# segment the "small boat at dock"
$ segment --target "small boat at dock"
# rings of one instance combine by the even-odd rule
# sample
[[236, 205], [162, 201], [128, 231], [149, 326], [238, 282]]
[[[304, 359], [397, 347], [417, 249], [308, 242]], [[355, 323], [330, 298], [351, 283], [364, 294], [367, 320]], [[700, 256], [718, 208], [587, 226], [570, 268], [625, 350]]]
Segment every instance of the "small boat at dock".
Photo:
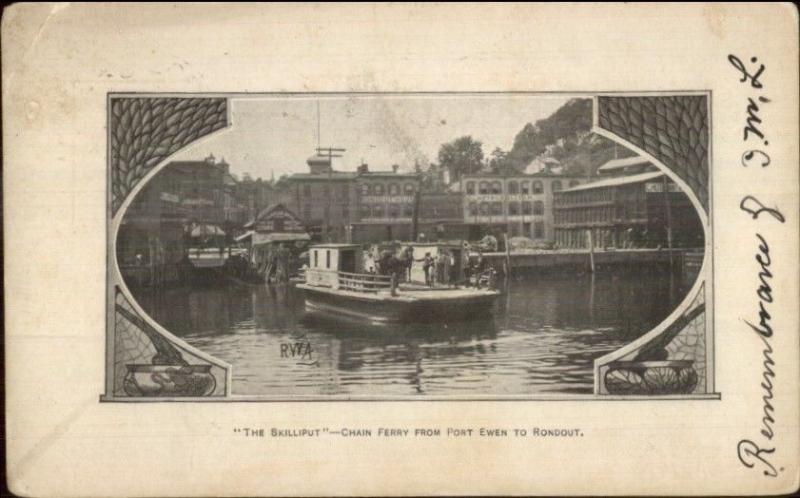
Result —
[[374, 323], [454, 321], [489, 315], [500, 292], [495, 289], [466, 287], [458, 285], [438, 285], [430, 286], [414, 281], [400, 282], [397, 273], [388, 276], [364, 271], [363, 249], [357, 244], [323, 244], [310, 247], [309, 266], [305, 272], [305, 281], [295, 286], [305, 291], [305, 305], [307, 310], [324, 312], [367, 320]]

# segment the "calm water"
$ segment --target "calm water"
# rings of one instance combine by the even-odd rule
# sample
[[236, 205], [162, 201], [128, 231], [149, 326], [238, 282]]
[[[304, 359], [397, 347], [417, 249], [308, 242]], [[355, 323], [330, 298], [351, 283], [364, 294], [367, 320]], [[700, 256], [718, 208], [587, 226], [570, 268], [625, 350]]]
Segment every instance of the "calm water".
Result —
[[[508, 293], [500, 298], [491, 317], [477, 321], [444, 324], [389, 326], [374, 326], [304, 312], [303, 291], [288, 287], [251, 286], [227, 283], [205, 288], [183, 288], [137, 294], [143, 308], [165, 327], [194, 346], [233, 365], [233, 393], [239, 395], [337, 394], [376, 395], [434, 394], [439, 395], [489, 395], [559, 393], [592, 393], [594, 359], [640, 336], [668, 315], [688, 289], [665, 273], [618, 276], [525, 277], [510, 282]], [[281, 357], [282, 344], [308, 341], [311, 346], [311, 357]]]

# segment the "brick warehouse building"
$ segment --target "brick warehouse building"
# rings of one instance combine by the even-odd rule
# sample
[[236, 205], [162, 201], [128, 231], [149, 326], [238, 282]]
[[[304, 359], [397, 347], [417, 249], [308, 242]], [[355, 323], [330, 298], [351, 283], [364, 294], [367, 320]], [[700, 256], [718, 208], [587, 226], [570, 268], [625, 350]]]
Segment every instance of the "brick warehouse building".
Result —
[[333, 170], [330, 158], [316, 155], [307, 160], [309, 173], [296, 173], [278, 183], [277, 187], [280, 191], [279, 201], [301, 218], [305, 226], [315, 241], [342, 241], [346, 239], [345, 227], [355, 220], [357, 205], [355, 183], [358, 173], [337, 171]]

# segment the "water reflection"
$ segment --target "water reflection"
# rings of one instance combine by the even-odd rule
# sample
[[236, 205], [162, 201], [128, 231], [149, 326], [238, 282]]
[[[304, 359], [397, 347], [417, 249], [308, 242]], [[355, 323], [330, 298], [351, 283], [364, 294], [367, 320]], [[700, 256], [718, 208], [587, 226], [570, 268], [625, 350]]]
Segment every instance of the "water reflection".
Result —
[[[199, 288], [182, 288], [137, 294], [140, 304], [160, 323], [195, 346], [233, 365], [233, 394], [270, 395], [342, 395], [472, 394], [479, 395], [531, 394], [551, 392], [590, 393], [593, 385], [592, 360], [633, 340], [660, 322], [672, 311], [688, 289], [669, 273], [656, 271], [625, 275], [522, 277], [510, 281], [492, 316], [466, 322], [381, 326], [305, 312], [302, 292], [292, 287], [247, 286], [228, 284]], [[286, 356], [286, 344], [309, 343], [312, 350], [305, 358]]]

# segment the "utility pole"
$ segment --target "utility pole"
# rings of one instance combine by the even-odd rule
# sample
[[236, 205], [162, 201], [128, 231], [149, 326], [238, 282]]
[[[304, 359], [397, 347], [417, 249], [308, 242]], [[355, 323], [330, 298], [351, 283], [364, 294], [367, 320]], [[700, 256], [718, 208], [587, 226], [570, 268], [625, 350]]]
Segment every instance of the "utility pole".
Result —
[[330, 242], [330, 216], [332, 205], [332, 165], [333, 158], [342, 158], [342, 153], [347, 149], [329, 147], [325, 148], [321, 147], [316, 148], [318, 156], [327, 158], [329, 166], [328, 169], [328, 184], [327, 207], [325, 215], [325, 237], [327, 242]]

